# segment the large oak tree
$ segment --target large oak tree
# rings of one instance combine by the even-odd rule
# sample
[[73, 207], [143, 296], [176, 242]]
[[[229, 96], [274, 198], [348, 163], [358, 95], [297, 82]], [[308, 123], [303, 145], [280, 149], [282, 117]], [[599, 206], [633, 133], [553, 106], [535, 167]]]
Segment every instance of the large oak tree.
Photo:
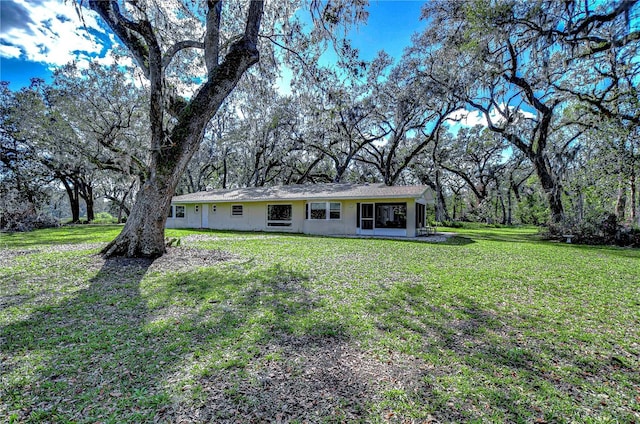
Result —
[[[267, 62], [263, 69], [272, 76], [270, 83], [275, 83], [275, 62], [293, 55], [301, 56], [300, 50], [291, 45], [304, 42], [307, 47], [319, 44], [343, 24], [348, 25], [367, 19], [363, 1], [310, 1], [312, 19], [315, 24], [313, 30], [305, 31], [299, 18], [292, 17], [300, 2], [275, 2], [268, 7], [261, 0], [225, 2], [221, 0], [193, 1], [165, 0], [88, 0], [86, 4], [102, 18], [132, 55], [149, 84], [150, 157], [145, 178], [126, 225], [118, 237], [103, 249], [104, 256], [156, 257], [165, 253], [164, 228], [172, 195], [191, 158], [199, 148], [206, 126], [249, 68], [261, 58], [260, 49], [268, 43], [281, 49], [278, 54], [272, 50], [262, 56]], [[181, 88], [197, 86], [192, 94], [181, 96]], [[192, 72], [200, 63], [202, 72]]]
[[[237, 21], [228, 26], [222, 26], [224, 12], [231, 13], [220, 1], [209, 0], [206, 4], [203, 33], [198, 39], [189, 38], [198, 32], [188, 31], [190, 26], [198, 26], [201, 22], [193, 10], [181, 4], [171, 4], [176, 10], [155, 2], [89, 0], [88, 6], [98, 13], [131, 53], [148, 81], [150, 90], [149, 119], [151, 138], [150, 157], [144, 182], [125, 226], [120, 234], [102, 250], [106, 256], [156, 257], [165, 253], [164, 228], [170, 205], [176, 186], [190, 159], [198, 149], [206, 126], [248, 68], [259, 61], [258, 38], [265, 7], [262, 1], [252, 1], [247, 5], [242, 30], [231, 37], [222, 30], [232, 31], [240, 27]], [[174, 60], [190, 60], [187, 54], [179, 55], [186, 49], [203, 50], [206, 72], [196, 92], [189, 98], [180, 97], [167, 76], [169, 68]]]
[[[423, 9], [423, 17], [431, 23], [420, 37], [416, 37], [413, 49], [414, 56], [423, 58], [423, 77], [442, 85], [470, 107], [481, 112], [486, 119], [489, 129], [499, 134], [527, 157], [533, 165], [541, 185], [546, 193], [552, 221], [561, 222], [564, 216], [562, 177], [555, 163], [559, 151], [555, 143], [564, 141], [554, 135], [559, 131], [559, 120], [569, 101], [576, 99], [600, 113], [612, 115], [618, 112], [631, 122], [636, 118], [633, 107], [612, 111], [612, 105], [616, 106], [622, 86], [624, 97], [638, 98], [633, 79], [619, 78], [614, 71], [632, 64], [640, 34], [624, 23], [637, 6], [638, 0], [626, 0], [614, 5], [606, 2], [541, 0], [528, 2], [471, 0], [467, 1], [432, 1]], [[431, 59], [437, 51], [445, 52], [448, 59], [436, 73]], [[604, 56], [611, 58], [615, 66], [602, 66]]]

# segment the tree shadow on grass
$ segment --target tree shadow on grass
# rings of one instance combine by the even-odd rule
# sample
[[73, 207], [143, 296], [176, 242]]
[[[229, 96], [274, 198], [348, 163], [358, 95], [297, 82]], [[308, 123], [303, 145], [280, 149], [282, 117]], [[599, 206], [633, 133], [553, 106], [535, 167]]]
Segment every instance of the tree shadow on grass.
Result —
[[399, 346], [406, 342], [407, 349], [434, 364], [425, 379], [429, 390], [414, 396], [414, 401], [433, 411], [433, 416], [442, 422], [464, 422], [489, 419], [507, 422], [570, 422], [589, 418], [606, 420], [611, 419], [633, 422], [640, 410], [634, 400], [636, 394], [632, 387], [640, 382], [640, 373], [632, 352], [615, 351], [603, 352], [606, 347], [589, 345], [573, 340], [549, 338], [549, 328], [528, 327], [527, 317], [504, 316], [482, 307], [469, 297], [459, 296], [453, 298], [446, 304], [440, 301], [437, 305], [429, 304], [429, 294], [409, 284], [390, 296], [382, 294], [371, 299], [370, 311], [376, 315], [378, 328]]
[[279, 266], [265, 267], [233, 261], [194, 270], [173, 271], [149, 260], [112, 259], [104, 261], [102, 265], [85, 289], [60, 302], [41, 305], [29, 316], [0, 327], [0, 351], [2, 362], [1, 413], [18, 422], [218, 422], [367, 420], [367, 406], [376, 394], [378, 378], [391, 378], [403, 370], [370, 358], [352, 346], [347, 328], [333, 317], [316, 312], [320, 300], [305, 288], [308, 277]]
[[136, 373], [136, 363], [144, 361], [144, 353], [133, 356], [131, 350], [123, 348], [127, 343], [126, 336], [143, 325], [147, 312], [138, 290], [140, 282], [151, 264], [152, 260], [111, 259], [106, 261], [90, 281], [88, 287], [75, 293], [72, 297], [59, 303], [54, 301], [41, 305], [30, 316], [0, 328], [0, 344], [6, 368], [2, 398], [8, 413], [18, 421], [48, 422], [105, 419], [124, 402], [136, 403], [123, 397], [128, 389], [133, 390], [141, 379]]
[[543, 241], [541, 237], [538, 233], [524, 232], [517, 229], [497, 229], [493, 230], [489, 228], [484, 228], [480, 230], [452, 229], [450, 230], [459, 238], [465, 238], [474, 241], [478, 240], [523, 243], [539, 243]]
[[[352, 346], [348, 327], [334, 317], [320, 313], [323, 300], [306, 288], [308, 277], [277, 265], [265, 268], [255, 267], [248, 263], [209, 269], [182, 274], [177, 278], [162, 276], [153, 295], [155, 313], [159, 316], [174, 316], [191, 347], [187, 348], [192, 370], [186, 379], [184, 365], [179, 363], [171, 369], [166, 381], [181, 381], [177, 401], [161, 415], [162, 419], [173, 422], [245, 422], [365, 420], [368, 415], [367, 405], [376, 394], [379, 363]], [[168, 312], [176, 305], [175, 299], [183, 299], [185, 308], [181, 311]], [[159, 325], [164, 328], [170, 320]]]

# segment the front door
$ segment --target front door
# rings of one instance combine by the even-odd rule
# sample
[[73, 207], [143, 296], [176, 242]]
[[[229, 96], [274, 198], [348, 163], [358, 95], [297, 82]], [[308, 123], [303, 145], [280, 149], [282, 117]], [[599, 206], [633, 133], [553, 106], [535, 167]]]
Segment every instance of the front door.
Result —
[[373, 234], [374, 230], [374, 203], [363, 203], [359, 206], [361, 207], [360, 215], [361, 219], [360, 226], [360, 234]]
[[203, 204], [202, 207], [202, 212], [201, 227], [204, 228], [208, 228], [209, 226], [208, 217], [209, 219], [209, 205], [207, 204]]

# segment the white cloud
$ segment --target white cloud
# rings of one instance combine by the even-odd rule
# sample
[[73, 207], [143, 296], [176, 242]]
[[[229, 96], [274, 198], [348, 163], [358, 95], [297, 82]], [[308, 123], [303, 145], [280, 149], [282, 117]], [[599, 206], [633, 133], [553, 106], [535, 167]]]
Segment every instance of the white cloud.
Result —
[[19, 58], [21, 54], [21, 50], [17, 47], [13, 46], [1, 45], [0, 43], [0, 57], [11, 58]]
[[[488, 123], [485, 114], [477, 110], [458, 109], [447, 116], [452, 127], [456, 128], [463, 127], [471, 128], [477, 125], [488, 127]], [[493, 123], [498, 125], [504, 121], [504, 117], [500, 114], [496, 108], [492, 108], [489, 113], [489, 117]], [[534, 119], [536, 114], [520, 109], [519, 112], [522, 116], [528, 119]], [[506, 108], [505, 104], [500, 104], [498, 108], [502, 109]], [[514, 106], [509, 108], [513, 110]]]
[[[87, 9], [83, 9], [84, 25], [78, 16], [72, 2], [61, 2], [57, 0], [47, 0], [37, 3], [28, 2], [24, 0], [15, 0], [11, 6], [12, 10], [19, 10], [21, 14], [27, 14], [29, 19], [24, 19], [21, 24], [12, 24], [0, 37], [0, 56], [11, 58], [21, 58], [28, 61], [44, 63], [53, 66], [60, 66], [78, 58], [89, 60], [103, 51], [104, 47], [100, 38], [96, 36], [95, 32], [99, 33], [109, 40], [108, 36], [98, 23], [96, 13]], [[87, 29], [95, 31], [90, 33]]]
[[471, 111], [464, 109], [459, 109], [449, 114], [447, 118], [451, 120], [453, 125], [459, 125], [465, 127], [473, 127], [479, 125], [487, 126], [486, 120], [484, 116], [481, 112], [477, 111]]

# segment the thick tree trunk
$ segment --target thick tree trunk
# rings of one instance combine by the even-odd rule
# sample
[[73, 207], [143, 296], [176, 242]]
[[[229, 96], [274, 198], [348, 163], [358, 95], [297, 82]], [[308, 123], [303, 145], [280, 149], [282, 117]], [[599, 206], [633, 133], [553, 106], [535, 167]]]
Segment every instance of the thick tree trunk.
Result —
[[156, 177], [145, 182], [138, 194], [136, 200], [122, 232], [101, 251], [106, 257], [118, 256], [156, 258], [165, 253], [164, 229], [167, 218], [171, 200], [176, 183], [171, 183], [172, 178], [164, 178]]
[[[188, 163], [199, 147], [206, 126], [249, 67], [258, 62], [259, 54], [257, 47], [259, 30], [263, 13], [263, 1], [253, 1], [249, 3], [244, 34], [228, 46], [226, 53], [220, 63], [219, 40], [221, 2], [207, 2], [206, 29], [204, 46], [189, 40], [179, 42], [163, 53], [156, 30], [144, 17], [133, 23], [123, 16], [116, 1], [89, 0], [89, 6], [99, 14], [132, 53], [149, 82], [149, 118], [151, 138], [151, 157], [146, 179], [139, 193], [126, 224], [121, 233], [103, 249], [104, 256], [159, 257], [165, 252], [164, 227], [175, 188]], [[207, 79], [188, 101], [173, 96], [166, 88], [165, 69], [177, 52], [186, 47], [204, 47], [204, 57], [207, 70]], [[174, 118], [170, 130], [166, 125], [168, 114]]]
[[435, 207], [436, 221], [440, 222], [449, 220], [449, 217], [446, 204], [446, 200], [444, 195], [443, 188], [441, 182], [441, 174], [439, 170], [436, 170], [435, 181], [436, 203]]
[[71, 211], [72, 213], [72, 223], [80, 223], [80, 205], [78, 189], [75, 184], [72, 189], [71, 193], [69, 193]]
[[618, 187], [615, 210], [616, 208], [616, 215], [618, 219], [618, 223], [624, 221], [627, 198], [627, 188], [625, 182], [625, 176], [621, 173], [618, 178]]
[[456, 192], [453, 197], [453, 211], [452, 218], [455, 222], [458, 218], [458, 207], [457, 209], [458, 203], [458, 196]]
[[87, 214], [87, 221], [90, 222], [94, 220], [95, 218], [94, 208], [94, 204], [93, 191], [91, 186], [88, 186], [84, 189], [86, 189], [86, 196], [84, 196], [85, 204], [86, 202]]
[[63, 177], [58, 176], [64, 186], [68, 196], [72, 215], [72, 223], [78, 223], [80, 220], [80, 212], [79, 191], [77, 185], [71, 184]]
[[[501, 224], [505, 225], [506, 223], [507, 225], [507, 209], [505, 204], [503, 195], [499, 193], [498, 198], [499, 204], [501, 211], [502, 215]], [[496, 213], [496, 217], [497, 219], [497, 215]]]
[[539, 154], [534, 157], [533, 164], [541, 185], [546, 195], [548, 204], [550, 209], [550, 218], [552, 223], [560, 223], [564, 217], [564, 209], [562, 201], [562, 194], [561, 185], [551, 170], [544, 155]]
[[631, 193], [630, 191], [631, 203], [631, 222], [636, 224], [640, 226], [640, 215], [638, 212], [638, 193], [636, 183], [636, 177], [635, 172], [632, 172], [630, 176], [630, 187]]
[[511, 186], [507, 191], [507, 213], [506, 224], [509, 225], [513, 225], [513, 200], [511, 192]]
[[227, 165], [227, 157], [225, 153], [225, 157], [223, 159], [223, 171], [222, 188], [225, 189], [227, 188], [227, 176], [228, 172]]

